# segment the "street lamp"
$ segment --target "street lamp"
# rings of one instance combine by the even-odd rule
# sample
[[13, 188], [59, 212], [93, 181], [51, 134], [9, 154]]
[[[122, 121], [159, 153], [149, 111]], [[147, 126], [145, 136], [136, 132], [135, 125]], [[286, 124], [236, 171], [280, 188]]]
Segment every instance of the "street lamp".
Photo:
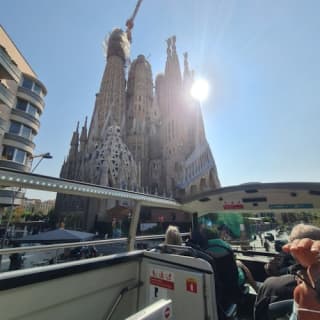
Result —
[[37, 155], [31, 157], [32, 160], [36, 158], [40, 158], [39, 160], [31, 171], [33, 173], [35, 170], [39, 165], [43, 159], [51, 159], [54, 157], [49, 153], [51, 152], [46, 152], [48, 153], [44, 153]]

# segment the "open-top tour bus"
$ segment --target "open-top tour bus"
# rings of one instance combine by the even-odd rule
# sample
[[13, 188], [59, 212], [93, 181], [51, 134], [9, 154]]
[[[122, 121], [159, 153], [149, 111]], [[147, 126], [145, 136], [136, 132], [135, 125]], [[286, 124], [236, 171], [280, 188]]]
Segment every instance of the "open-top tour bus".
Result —
[[[138, 238], [136, 232], [141, 207], [151, 207], [175, 209], [200, 217], [208, 213], [217, 212], [232, 214], [234, 208], [247, 212], [275, 212], [287, 208], [293, 211], [302, 209], [313, 214], [320, 208], [320, 183], [254, 183], [219, 189], [181, 200], [168, 199], [152, 195], [116, 189], [11, 170], [0, 168], [0, 182], [3, 187], [28, 188], [103, 199], [126, 199], [133, 203], [131, 221], [128, 237], [84, 242], [80, 245], [111, 245], [115, 243], [125, 243], [128, 251], [104, 256], [0, 273], [0, 311], [1, 319], [98, 319], [220, 319], [216, 301], [215, 280], [212, 264], [186, 247], [173, 247], [169, 250], [135, 250], [138, 239], [162, 238], [160, 236], [146, 236]], [[237, 250], [238, 258], [248, 265], [256, 279], [260, 281], [264, 281], [263, 265], [273, 253], [246, 251]], [[49, 245], [0, 249], [0, 254], [5, 257], [15, 252], [25, 253], [45, 251], [52, 251], [79, 246], [78, 242]], [[238, 307], [231, 304], [225, 315], [231, 319], [238, 317], [246, 319], [252, 318], [252, 295], [248, 293], [243, 302], [248, 308], [241, 316]]]

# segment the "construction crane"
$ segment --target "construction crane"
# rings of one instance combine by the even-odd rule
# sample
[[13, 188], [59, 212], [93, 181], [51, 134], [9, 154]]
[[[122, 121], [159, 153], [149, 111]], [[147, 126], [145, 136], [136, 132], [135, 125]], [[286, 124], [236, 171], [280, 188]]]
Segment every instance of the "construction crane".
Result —
[[126, 28], [127, 37], [131, 44], [132, 40], [131, 31], [134, 25], [134, 20], [138, 12], [140, 6], [142, 2], [142, 0], [138, 0], [138, 1], [135, 8], [133, 13], [131, 17], [126, 21], [126, 25], [127, 29]]

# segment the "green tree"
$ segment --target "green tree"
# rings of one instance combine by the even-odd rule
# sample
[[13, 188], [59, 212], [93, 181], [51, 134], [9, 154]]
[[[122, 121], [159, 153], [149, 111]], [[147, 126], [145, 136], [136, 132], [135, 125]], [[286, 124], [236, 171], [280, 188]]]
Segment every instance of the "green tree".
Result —
[[55, 209], [56, 208], [52, 208], [48, 213], [47, 217], [48, 221], [48, 224], [50, 228], [54, 229], [59, 225], [60, 219], [59, 215], [58, 214]]

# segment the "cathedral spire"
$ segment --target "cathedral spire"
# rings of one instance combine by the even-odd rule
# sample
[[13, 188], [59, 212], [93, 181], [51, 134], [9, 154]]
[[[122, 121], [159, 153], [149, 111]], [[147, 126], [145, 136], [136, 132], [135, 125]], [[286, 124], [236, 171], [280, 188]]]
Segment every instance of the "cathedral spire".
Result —
[[85, 119], [85, 122], [82, 128], [80, 139], [80, 152], [84, 152], [85, 150], [88, 139], [87, 130], [87, 116]]
[[170, 69], [171, 59], [172, 55], [171, 44], [171, 38], [169, 38], [166, 40], [167, 46], [167, 57], [165, 69], [165, 74], [168, 74]]
[[167, 58], [171, 57], [172, 53], [171, 43], [172, 39], [170, 38], [169, 38], [166, 40], [167, 44]]
[[80, 141], [86, 141], [87, 139], [87, 116], [86, 116], [84, 125], [83, 125], [80, 138]]
[[78, 146], [79, 140], [79, 122], [78, 120], [76, 129], [73, 133], [72, 139], [71, 142], [71, 146]]
[[181, 72], [180, 68], [179, 59], [176, 50], [176, 35], [172, 36], [172, 48], [173, 66], [173, 75], [175, 79], [178, 83], [179, 84], [181, 84]]
[[176, 36], [175, 35], [171, 37], [172, 41], [172, 54], [173, 56], [176, 55]]
[[178, 88], [180, 87], [181, 83], [181, 74], [179, 61], [176, 50], [176, 36], [173, 36], [167, 40], [168, 47], [167, 50], [167, 60], [165, 73]]
[[192, 73], [189, 68], [188, 55], [188, 53], [186, 52], [182, 55], [184, 55], [184, 64], [183, 81], [183, 87], [187, 97], [188, 97], [191, 89], [192, 81]]
[[184, 52], [186, 53], [183, 53], [184, 59], [184, 77], [189, 76], [190, 73], [188, 59], [188, 52]]

